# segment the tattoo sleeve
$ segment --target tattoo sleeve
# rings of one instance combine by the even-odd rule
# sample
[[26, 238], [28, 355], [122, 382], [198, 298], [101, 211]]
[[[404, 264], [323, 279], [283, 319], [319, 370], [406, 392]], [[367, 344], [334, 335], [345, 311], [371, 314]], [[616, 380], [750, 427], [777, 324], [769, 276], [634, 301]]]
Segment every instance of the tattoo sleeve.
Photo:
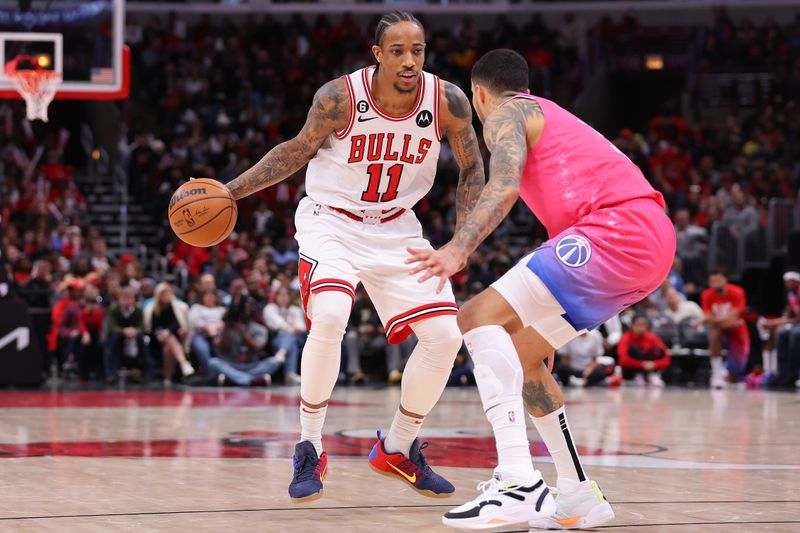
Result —
[[512, 105], [505, 105], [491, 114], [484, 124], [484, 137], [491, 154], [489, 165], [489, 179], [482, 191], [474, 207], [456, 232], [451, 242], [467, 255], [471, 254], [478, 246], [501, 222], [509, 212], [518, 198], [523, 169], [527, 156], [527, 148], [524, 116]]
[[472, 116], [470, 103], [462, 91], [452, 83], [444, 82], [448, 113], [451, 117], [447, 117], [449, 123], [446, 134], [455, 159], [460, 168], [458, 188], [456, 195], [456, 231], [465, 223], [468, 213], [475, 205], [485, 184], [484, 167], [475, 131], [472, 125]]
[[316, 93], [305, 124], [297, 136], [274, 147], [259, 162], [226, 185], [236, 200], [280, 182], [294, 174], [310, 161], [327, 137], [333, 132], [346, 127], [350, 112], [349, 96], [344, 79], [337, 79], [324, 84]]

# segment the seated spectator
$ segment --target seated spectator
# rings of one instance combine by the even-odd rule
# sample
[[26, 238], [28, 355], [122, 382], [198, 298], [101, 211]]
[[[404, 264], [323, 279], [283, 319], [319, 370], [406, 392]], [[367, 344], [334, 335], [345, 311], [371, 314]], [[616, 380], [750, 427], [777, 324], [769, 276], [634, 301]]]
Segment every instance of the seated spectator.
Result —
[[211, 377], [216, 376], [218, 385], [223, 385], [228, 381], [240, 386], [271, 385], [273, 376], [281, 366], [281, 362], [275, 357], [261, 358], [268, 341], [268, 332], [267, 328], [250, 319], [247, 305], [240, 305], [229, 308], [225, 315], [223, 332], [215, 339], [215, 350], [218, 356], [210, 359], [208, 363]]
[[[740, 380], [744, 375], [750, 349], [749, 330], [741, 317], [746, 305], [745, 291], [739, 286], [729, 283], [726, 274], [718, 269], [709, 273], [709, 287], [701, 295], [701, 302], [705, 317], [704, 321], [708, 329], [708, 339], [712, 372], [711, 387], [722, 388], [727, 380], [734, 383]], [[724, 373], [722, 358], [723, 343], [727, 345], [727, 377]]]
[[77, 352], [81, 335], [79, 322], [82, 305], [81, 297], [83, 289], [83, 282], [78, 278], [74, 278], [67, 282], [67, 295], [54, 306], [52, 322], [56, 332], [55, 350], [57, 363], [65, 376], [77, 370]]
[[180, 365], [184, 377], [188, 377], [195, 373], [194, 369], [187, 359], [184, 344], [187, 340], [189, 332], [188, 313], [188, 308], [186, 304], [176, 299], [170, 285], [163, 282], [156, 285], [153, 301], [144, 311], [144, 318], [145, 330], [154, 337], [150, 337], [160, 349], [162, 354], [163, 376], [165, 386], [171, 385], [176, 364]]
[[81, 380], [86, 381], [92, 374], [98, 377], [102, 377], [104, 373], [103, 354], [105, 311], [100, 304], [101, 299], [99, 295], [99, 291], [95, 286], [90, 284], [84, 289], [83, 304], [79, 317], [79, 327], [81, 334], [81, 343], [77, 350], [78, 369]]
[[272, 341], [272, 346], [275, 351], [274, 355], [279, 361], [284, 362], [284, 377], [287, 384], [296, 384], [300, 383], [299, 368], [299, 362], [300, 350], [306, 336], [306, 323], [303, 311], [298, 305], [291, 305], [290, 294], [288, 288], [282, 287], [277, 290], [275, 302], [267, 305], [263, 311], [264, 321], [268, 328], [274, 332], [275, 336]]
[[692, 285], [692, 289], [704, 281], [707, 260], [708, 236], [706, 229], [691, 223], [689, 209], [678, 209], [674, 216], [677, 241], [676, 255], [681, 261], [681, 267], [684, 283]]
[[402, 378], [403, 355], [399, 345], [389, 343], [381, 321], [366, 291], [359, 289], [352, 309], [347, 331], [345, 335], [345, 343], [347, 351], [347, 369], [352, 384], [363, 383], [366, 379], [361, 366], [361, 355], [365, 352], [372, 354], [385, 354], [389, 385], [399, 383]]
[[591, 330], [580, 335], [558, 350], [558, 356], [554, 371], [563, 385], [581, 387], [590, 386], [600, 383], [613, 374], [615, 365], [613, 360], [604, 356], [604, 340], [602, 334], [596, 330]]
[[604, 352], [606, 356], [613, 357], [616, 353], [616, 348], [623, 333], [623, 326], [619, 314], [611, 317], [604, 323], [599, 326], [598, 330], [603, 337]]
[[122, 287], [119, 292], [117, 302], [110, 307], [107, 317], [107, 336], [105, 374], [108, 381], [113, 381], [121, 366], [135, 366], [143, 370], [143, 381], [149, 381], [153, 378], [154, 370], [154, 364], [147, 344], [144, 337], [144, 325], [142, 308], [136, 305], [136, 291], [130, 287]]
[[703, 325], [704, 315], [702, 308], [696, 303], [686, 299], [674, 288], [669, 288], [665, 294], [665, 298], [667, 306], [663, 313], [677, 326], [678, 335], [676, 342], [681, 345], [692, 348], [707, 345], [706, 332]]
[[222, 331], [224, 324], [223, 318], [226, 311], [225, 307], [218, 305], [217, 292], [214, 288], [207, 288], [202, 294], [200, 302], [192, 305], [188, 315], [191, 334], [190, 346], [193, 353], [206, 373], [209, 373], [208, 362], [213, 355], [214, 341]]
[[[784, 285], [786, 290], [786, 306], [783, 313], [780, 317], [759, 320], [759, 329], [761, 333], [763, 343], [762, 356], [762, 368], [768, 382], [774, 381], [779, 371], [778, 358], [776, 347], [778, 337], [785, 331], [787, 332], [784, 336], [784, 343], [791, 343], [791, 333], [794, 328], [800, 326], [800, 273], [793, 271], [786, 271], [783, 276]], [[790, 350], [786, 349], [784, 355], [784, 361]]]
[[664, 383], [661, 377], [661, 372], [668, 368], [671, 362], [669, 350], [662, 340], [649, 331], [649, 323], [647, 317], [643, 315], [638, 315], [633, 319], [632, 328], [624, 333], [618, 345], [618, 360], [623, 372], [623, 378], [627, 380], [634, 379], [636, 384], [641, 385], [648, 383], [655, 387], [663, 387]]

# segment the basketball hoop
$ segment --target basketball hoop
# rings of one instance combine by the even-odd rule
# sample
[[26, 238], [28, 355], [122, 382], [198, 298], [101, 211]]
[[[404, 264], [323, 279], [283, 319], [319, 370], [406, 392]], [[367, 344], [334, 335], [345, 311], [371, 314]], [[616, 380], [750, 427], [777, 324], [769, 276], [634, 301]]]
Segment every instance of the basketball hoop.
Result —
[[[35, 56], [18, 56], [7, 63], [5, 68], [6, 74], [12, 81], [16, 89], [26, 102], [27, 116], [29, 122], [38, 119], [48, 122], [48, 108], [54, 97], [62, 81], [62, 74], [52, 70], [45, 70], [40, 67]], [[29, 69], [22, 69], [18, 68], [21, 61], [34, 67]]]

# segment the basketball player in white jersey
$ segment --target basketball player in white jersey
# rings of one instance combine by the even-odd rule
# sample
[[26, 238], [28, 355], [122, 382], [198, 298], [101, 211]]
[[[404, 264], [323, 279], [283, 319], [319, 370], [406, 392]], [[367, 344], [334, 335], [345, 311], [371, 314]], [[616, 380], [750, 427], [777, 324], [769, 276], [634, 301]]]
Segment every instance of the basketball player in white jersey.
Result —
[[455, 487], [428, 467], [417, 438], [422, 422], [443, 391], [462, 339], [456, 320], [457, 309], [450, 285], [437, 295], [437, 280], [421, 283], [409, 275], [406, 247], [431, 248], [411, 208], [429, 191], [434, 181], [441, 138], [447, 137], [461, 172], [457, 196], [457, 226], [462, 224], [484, 185], [484, 170], [472, 121], [470, 103], [461, 89], [422, 70], [425, 56], [425, 35], [421, 23], [409, 13], [393, 12], [380, 19], [372, 48], [377, 64], [324, 84], [316, 94], [305, 125], [296, 137], [275, 147], [254, 166], [227, 185], [236, 200], [284, 180], [307, 164], [306, 185], [308, 196], [301, 201], [296, 212], [297, 239], [300, 246], [300, 275], [305, 312], [311, 324], [301, 363], [301, 442], [295, 447], [294, 476], [288, 490], [294, 502], [319, 498], [328, 463], [321, 436], [328, 403], [339, 372], [340, 347], [353, 301], [355, 285], [363, 283], [381, 317], [390, 343], [400, 343], [414, 332], [419, 341], [406, 366], [402, 383], [401, 402], [385, 440], [380, 433], [368, 461], [375, 470], [401, 479], [423, 494], [438, 496], [451, 494]]

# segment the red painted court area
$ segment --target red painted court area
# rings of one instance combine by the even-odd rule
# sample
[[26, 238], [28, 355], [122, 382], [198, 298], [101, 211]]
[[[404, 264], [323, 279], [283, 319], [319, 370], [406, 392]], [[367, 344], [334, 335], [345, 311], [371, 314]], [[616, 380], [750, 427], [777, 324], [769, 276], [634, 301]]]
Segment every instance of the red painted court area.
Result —
[[[267, 391], [239, 390], [225, 390], [223, 391], [194, 391], [190, 392], [174, 391], [77, 391], [73, 392], [53, 391], [14, 391], [0, 394], [0, 408], [117, 408], [140, 407], [175, 407], [188, 405], [194, 407], [254, 407], [277, 406], [299, 406], [299, 396], [278, 394]], [[359, 406], [364, 404], [331, 400], [330, 406]]]

